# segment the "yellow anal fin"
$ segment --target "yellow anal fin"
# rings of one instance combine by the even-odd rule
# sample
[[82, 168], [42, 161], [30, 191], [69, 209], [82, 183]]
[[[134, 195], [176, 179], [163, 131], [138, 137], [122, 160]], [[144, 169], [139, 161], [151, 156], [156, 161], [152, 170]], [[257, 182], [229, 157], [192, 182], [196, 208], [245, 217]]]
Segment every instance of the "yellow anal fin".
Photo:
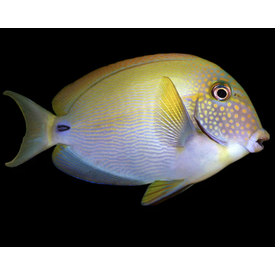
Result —
[[194, 126], [176, 89], [172, 81], [167, 77], [162, 77], [157, 92], [157, 100], [156, 125], [156, 129], [158, 136], [163, 142], [171, 145], [177, 147], [184, 147], [184, 144], [187, 139], [189, 135], [196, 131]]
[[158, 204], [184, 191], [190, 187], [192, 186], [192, 184], [188, 184], [183, 178], [182, 180], [166, 181], [155, 181], [154, 183], [150, 184], [145, 193], [142, 199], [141, 205], [146, 206], [152, 204]]

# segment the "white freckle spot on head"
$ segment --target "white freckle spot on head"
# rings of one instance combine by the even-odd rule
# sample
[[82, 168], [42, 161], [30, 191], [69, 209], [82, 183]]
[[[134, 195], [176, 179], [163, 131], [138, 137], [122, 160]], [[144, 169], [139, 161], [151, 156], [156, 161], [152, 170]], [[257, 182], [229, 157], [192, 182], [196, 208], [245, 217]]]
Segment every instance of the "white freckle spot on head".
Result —
[[229, 124], [227, 123], [224, 125], [227, 127], [229, 127]]
[[228, 121], [231, 123], [233, 123], [233, 120], [231, 119]]
[[216, 117], [215, 120], [218, 121], [219, 121], [219, 117]]
[[246, 133], [243, 131], [242, 130], [241, 135], [244, 135]]
[[222, 127], [224, 125], [221, 123], [219, 123], [219, 126]]
[[227, 119], [225, 117], [221, 117], [223, 118], [221, 119], [225, 121]]
[[218, 133], [216, 132], [213, 134], [216, 136], [218, 136]]
[[228, 132], [232, 134], [234, 132], [232, 130], [228, 130], [230, 131]]
[[239, 127], [241, 125], [238, 123], [236, 123], [236, 126]]
[[247, 122], [246, 127], [249, 128], [250, 126], [249, 122], [248, 124]]
[[234, 117], [237, 118], [238, 118], [238, 114], [235, 114]]
[[213, 129], [213, 126], [211, 125], [208, 127], [211, 129]]
[[210, 116], [210, 118], [212, 121], [214, 117], [212, 116]]
[[223, 133], [227, 132], [223, 129], [222, 132]]
[[251, 135], [251, 132], [249, 131], [246, 132], [248, 133], [246, 134]]
[[245, 127], [241, 126], [241, 130], [245, 129], [243, 128]]
[[237, 129], [236, 134], [239, 134], [239, 131]]
[[243, 117], [242, 116], [241, 121], [245, 121], [245, 118]]
[[235, 128], [233, 124], [231, 127], [233, 130]]
[[202, 114], [198, 115], [201, 117], [199, 118], [203, 118], [203, 115]]

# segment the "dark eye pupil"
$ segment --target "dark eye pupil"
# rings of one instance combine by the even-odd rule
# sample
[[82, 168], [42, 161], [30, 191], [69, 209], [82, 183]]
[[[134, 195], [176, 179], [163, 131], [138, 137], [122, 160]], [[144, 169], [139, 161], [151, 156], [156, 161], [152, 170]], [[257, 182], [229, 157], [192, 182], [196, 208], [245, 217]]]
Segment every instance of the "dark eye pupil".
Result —
[[217, 92], [218, 97], [222, 99], [226, 98], [227, 96], [227, 91], [226, 91], [223, 89], [219, 89]]

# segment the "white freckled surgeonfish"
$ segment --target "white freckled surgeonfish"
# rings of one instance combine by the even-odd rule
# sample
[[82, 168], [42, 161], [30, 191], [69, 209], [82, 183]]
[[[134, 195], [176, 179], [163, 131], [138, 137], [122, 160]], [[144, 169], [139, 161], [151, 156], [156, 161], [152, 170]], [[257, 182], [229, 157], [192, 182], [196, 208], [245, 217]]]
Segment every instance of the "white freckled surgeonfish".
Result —
[[62, 89], [54, 98], [52, 104], [55, 115], [23, 96], [10, 91], [3, 92], [16, 101], [24, 115], [26, 123], [26, 133], [17, 156], [5, 165], [14, 168], [50, 147], [56, 145], [52, 157], [55, 166], [67, 174], [89, 182], [118, 185], [137, 185], [150, 184], [142, 200], [142, 205], [156, 204], [191, 187], [195, 183], [201, 181], [215, 174], [228, 165], [251, 152], [260, 152], [263, 148], [262, 142], [269, 139], [269, 133], [263, 129], [252, 103], [244, 90], [234, 79], [218, 66], [199, 57], [183, 54], [157, 54], [123, 61], [95, 70]]

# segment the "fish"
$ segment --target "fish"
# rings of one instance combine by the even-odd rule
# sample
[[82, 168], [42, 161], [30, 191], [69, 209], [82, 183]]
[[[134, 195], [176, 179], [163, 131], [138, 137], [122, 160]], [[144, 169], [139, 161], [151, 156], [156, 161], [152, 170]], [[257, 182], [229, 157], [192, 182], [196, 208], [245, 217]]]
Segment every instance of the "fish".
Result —
[[46, 110], [29, 99], [17, 93], [8, 90], [3, 93], [16, 101], [24, 116], [27, 128], [19, 152], [13, 160], [5, 164], [9, 167], [16, 167], [49, 148], [55, 146], [52, 155], [53, 164], [62, 171], [76, 178], [93, 183], [101, 184], [134, 186], [139, 185], [149, 185], [141, 201], [142, 206], [158, 204], [182, 192], [217, 173], [227, 166], [250, 153], [263, 151], [263, 142], [270, 139], [270, 135], [263, 127], [248, 95], [236, 80], [216, 64], [194, 55], [173, 53], [175, 54], [158, 54], [139, 57], [122, 61], [97, 69], [65, 87], [53, 98], [52, 105], [55, 114]]

